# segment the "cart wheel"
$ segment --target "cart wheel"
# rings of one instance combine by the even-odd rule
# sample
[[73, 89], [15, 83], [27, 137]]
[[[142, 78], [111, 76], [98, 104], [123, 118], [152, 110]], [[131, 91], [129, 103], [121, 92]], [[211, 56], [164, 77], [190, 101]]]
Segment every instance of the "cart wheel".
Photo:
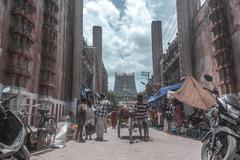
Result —
[[132, 134], [133, 130], [133, 119], [131, 116], [130, 120], [129, 131], [129, 140], [130, 144], [133, 144], [133, 138]]
[[120, 134], [121, 124], [121, 120], [119, 118], [117, 128], [118, 137], [120, 138], [121, 135]]

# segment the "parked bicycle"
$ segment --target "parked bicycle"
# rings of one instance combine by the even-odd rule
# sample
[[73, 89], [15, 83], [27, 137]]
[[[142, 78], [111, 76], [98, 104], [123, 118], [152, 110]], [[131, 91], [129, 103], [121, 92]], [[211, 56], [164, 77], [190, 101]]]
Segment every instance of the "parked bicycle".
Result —
[[43, 108], [38, 104], [32, 107], [38, 107], [38, 113], [40, 114], [40, 118], [36, 126], [30, 126], [27, 122], [28, 116], [36, 116], [36, 114], [27, 113], [26, 111], [23, 111], [23, 115], [22, 117], [24, 120], [24, 122], [28, 132], [27, 145], [30, 149], [37, 149], [50, 146], [54, 140], [56, 135], [57, 125], [56, 119], [53, 115], [49, 114], [49, 110], [44, 109], [40, 109]]

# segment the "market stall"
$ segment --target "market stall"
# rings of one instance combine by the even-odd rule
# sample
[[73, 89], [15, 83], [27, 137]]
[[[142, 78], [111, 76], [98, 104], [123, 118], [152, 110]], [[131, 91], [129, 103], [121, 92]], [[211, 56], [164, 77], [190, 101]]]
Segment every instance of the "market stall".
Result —
[[203, 110], [207, 110], [213, 106], [216, 102], [215, 98], [210, 94], [210, 92], [205, 89], [204, 88], [200, 83], [191, 76], [187, 77], [184, 83], [181, 88], [177, 91], [175, 92], [169, 91], [168, 94], [168, 99], [176, 99], [190, 106]]

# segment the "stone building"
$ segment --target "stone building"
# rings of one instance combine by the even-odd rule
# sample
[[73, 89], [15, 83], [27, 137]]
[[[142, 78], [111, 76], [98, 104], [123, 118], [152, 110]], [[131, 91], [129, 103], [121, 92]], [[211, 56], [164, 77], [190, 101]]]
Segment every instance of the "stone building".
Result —
[[[18, 106], [27, 105], [29, 113], [37, 113], [37, 108], [32, 105], [39, 103], [51, 111], [50, 112], [56, 116], [57, 120], [60, 120], [64, 113], [72, 110], [75, 114], [77, 101], [81, 99], [81, 91], [84, 85], [101, 93], [101, 89], [94, 89], [96, 82], [102, 82], [99, 77], [95, 75], [98, 64], [93, 63], [96, 62], [102, 65], [102, 59], [97, 57], [102, 57], [97, 54], [101, 45], [94, 47], [89, 47], [85, 42], [83, 36], [83, 0], [0, 0], [0, 87], [2, 88], [7, 85], [12, 86], [13, 90], [12, 94], [18, 95], [15, 105]], [[36, 118], [33, 116], [29, 119], [29, 123], [33, 124]], [[98, 84], [97, 88], [102, 88]], [[97, 73], [102, 74], [100, 70]]]
[[162, 82], [163, 82], [162, 86], [166, 86], [170, 85], [175, 84], [181, 81], [180, 68], [179, 54], [178, 45], [178, 37], [175, 37], [177, 38], [170, 43], [168, 43], [168, 47], [166, 51], [166, 54], [163, 54], [160, 59], [160, 65], [162, 69], [162, 71], [160, 75], [162, 78]]
[[[239, 61], [240, 57], [240, 50], [239, 46], [240, 40], [240, 0], [206, 0], [202, 5], [199, 0], [176, 0], [177, 8], [178, 32], [177, 41], [175, 40], [169, 44], [169, 47], [167, 51], [167, 55], [162, 56], [160, 63], [164, 69], [161, 73], [165, 80], [173, 81], [172, 77], [176, 78], [175, 73], [181, 77], [192, 75], [206, 86], [209, 84], [204, 81], [204, 74], [208, 74], [212, 75], [216, 84], [217, 84], [222, 95], [227, 94], [235, 94], [239, 95], [240, 91], [240, 65]], [[168, 54], [172, 52], [176, 54]], [[176, 65], [171, 65], [175, 62]]]
[[[80, 98], [81, 83], [81, 71], [83, 43], [83, 0], [18, 0], [0, 0], [0, 52], [0, 61], [2, 62], [0, 68], [0, 80], [1, 86], [6, 85], [11, 85], [14, 89], [14, 94], [18, 94], [17, 105], [23, 105], [28, 104], [28, 112], [36, 113], [36, 108], [31, 106], [39, 102], [49, 109], [52, 114], [56, 115], [58, 121], [64, 113], [64, 110], [76, 105], [76, 100]], [[30, 118], [29, 121], [34, 122], [34, 119]]]
[[[184, 62], [188, 61], [189, 57], [192, 59], [187, 63], [182, 63], [181, 67], [185, 74], [192, 74], [200, 81], [204, 82], [204, 74], [209, 74], [213, 76], [216, 84], [218, 85], [222, 95], [227, 94], [240, 94], [240, 65], [239, 61], [240, 57], [240, 50], [239, 46], [240, 40], [240, 0], [206, 0], [202, 7], [199, 0], [177, 0], [178, 24], [180, 53], [181, 61]], [[188, 67], [190, 71], [185, 71]], [[186, 37], [186, 35], [191, 35], [190, 37]]]
[[135, 81], [135, 75], [134, 73], [130, 74], [122, 73], [124, 74], [116, 73], [115, 74], [115, 80], [114, 89], [114, 93], [118, 96], [120, 103], [128, 103], [132, 101], [136, 101], [135, 100], [137, 96], [137, 93]]
[[[89, 46], [85, 40], [84, 43], [83, 54], [82, 73], [83, 77], [81, 78], [83, 79], [82, 84], [82, 89], [86, 88], [91, 90], [95, 92], [96, 93], [105, 93], [105, 95], [108, 91], [108, 74], [104, 64], [101, 58], [97, 55], [96, 48], [95, 46]], [[100, 69], [95, 66], [98, 66], [99, 64], [101, 64], [101, 65]], [[101, 71], [101, 79], [98, 78], [100, 78], [99, 74], [100, 74]], [[101, 85], [101, 86], [98, 85], [102, 84]]]

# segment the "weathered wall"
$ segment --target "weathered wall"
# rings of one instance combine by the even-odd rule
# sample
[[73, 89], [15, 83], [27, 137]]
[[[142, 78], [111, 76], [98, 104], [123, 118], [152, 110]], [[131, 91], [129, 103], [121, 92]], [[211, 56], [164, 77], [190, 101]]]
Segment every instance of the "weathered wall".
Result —
[[234, 72], [236, 83], [237, 91], [240, 92], [240, 44], [239, 46], [240, 42], [240, 1], [238, 0], [229, 0], [228, 6], [229, 16], [228, 21], [229, 19], [229, 25], [232, 42], [233, 51], [234, 55], [234, 61], [235, 65], [234, 70], [235, 74]]
[[211, 43], [211, 40], [212, 34], [210, 30], [210, 21], [207, 14], [208, 12], [208, 6], [206, 2], [205, 4], [200, 10], [194, 20], [194, 69], [194, 74], [197, 79], [205, 83], [204, 78], [204, 74], [206, 74], [213, 75], [215, 79], [214, 80], [216, 83], [217, 81], [216, 67], [213, 55], [213, 47]]
[[[82, 50], [82, 46], [81, 42], [83, 37], [82, 30], [82, 12], [81, 8], [83, 7], [82, 0], [75, 0], [75, 4], [74, 6], [73, 1], [65, 0], [60, 0], [62, 1], [57, 1], [58, 3], [59, 10], [57, 18], [58, 18], [57, 33], [58, 31], [57, 44], [56, 69], [55, 82], [54, 98], [65, 100], [71, 100], [72, 92], [72, 83], [78, 84], [78, 79], [80, 79], [80, 67], [78, 67], [81, 62], [79, 61]], [[31, 77], [27, 85], [27, 90], [33, 93], [38, 93], [41, 60], [42, 40], [43, 15], [44, 9], [44, 1], [34, 0], [34, 4], [36, 8], [36, 11], [33, 16], [35, 26], [32, 34], [33, 40], [33, 44], [30, 50], [31, 55], [33, 59], [30, 63], [28, 69], [30, 73]], [[0, 64], [0, 83], [4, 84], [8, 84], [6, 76], [6, 65], [8, 61], [8, 55], [7, 51], [8, 49], [9, 29], [11, 21], [12, 16], [10, 11], [14, 0], [0, 0]], [[73, 55], [73, 48], [75, 45], [75, 56], [78, 56], [76, 65], [75, 69], [75, 73], [79, 72], [75, 78], [74, 82], [72, 81], [73, 75], [72, 71], [73, 69], [72, 65]], [[75, 35], [76, 40], [74, 44], [70, 43], [73, 41], [73, 35]], [[75, 11], [71, 8], [75, 6], [76, 7]], [[74, 23], [75, 21], [75, 31], [73, 28]], [[79, 94], [78, 89], [76, 94]]]
[[30, 52], [33, 59], [31, 63], [29, 65], [29, 69], [31, 77], [31, 78], [28, 84], [28, 90], [33, 93], [37, 93], [38, 92], [39, 82], [40, 69], [41, 59], [42, 40], [42, 35], [43, 17], [43, 2], [45, 1], [41, 1], [35, 0], [34, 3], [35, 3], [36, 11], [33, 16], [35, 27], [33, 31], [33, 40], [34, 42], [31, 48]]
[[[194, 69], [194, 74], [196, 78], [204, 83], [205, 82], [204, 78], [204, 74], [208, 74], [213, 75], [215, 84], [218, 84], [218, 77], [216, 69], [216, 64], [215, 59], [213, 55], [214, 50], [213, 46], [211, 42], [212, 40], [211, 25], [210, 20], [208, 16], [208, 0], [202, 7], [194, 19], [194, 65], [195, 71]], [[230, 35], [231, 33], [232, 44], [234, 56], [234, 62], [235, 60], [234, 68], [237, 91], [238, 92], [240, 92], [240, 62], [239, 64], [240, 58], [240, 4], [238, 5], [236, 4], [237, 0], [230, 0], [228, 3], [228, 8]]]
[[0, 65], [0, 83], [6, 83], [5, 68], [6, 65], [8, 60], [7, 52], [8, 44], [8, 30], [10, 23], [10, 16], [11, 18], [10, 11], [11, 5], [10, 1], [0, 0]]

